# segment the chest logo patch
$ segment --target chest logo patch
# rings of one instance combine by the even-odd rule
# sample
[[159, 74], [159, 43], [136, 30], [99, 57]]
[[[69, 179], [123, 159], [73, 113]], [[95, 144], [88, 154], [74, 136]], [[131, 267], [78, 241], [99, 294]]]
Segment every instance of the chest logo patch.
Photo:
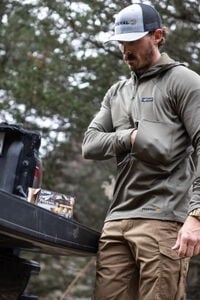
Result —
[[144, 102], [153, 102], [153, 97], [143, 97], [141, 101]]

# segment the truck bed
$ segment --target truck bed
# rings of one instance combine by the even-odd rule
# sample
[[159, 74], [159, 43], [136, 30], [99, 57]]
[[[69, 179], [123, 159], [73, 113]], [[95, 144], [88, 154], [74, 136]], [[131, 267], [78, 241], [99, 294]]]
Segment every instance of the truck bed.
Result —
[[79, 223], [75, 220], [71, 219], [67, 219], [43, 208], [28, 202], [25, 199], [10, 193], [0, 190], [0, 248], [16, 248], [54, 255], [70, 255], [81, 256], [96, 255], [100, 233]]

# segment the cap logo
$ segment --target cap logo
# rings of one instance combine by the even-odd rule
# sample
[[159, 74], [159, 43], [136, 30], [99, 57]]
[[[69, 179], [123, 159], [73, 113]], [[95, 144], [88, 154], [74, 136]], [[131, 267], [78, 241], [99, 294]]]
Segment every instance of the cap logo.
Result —
[[131, 19], [129, 23], [133, 25], [135, 25], [137, 22], [137, 20], [135, 19]]
[[115, 26], [120, 25], [126, 25], [130, 24], [126, 21], [119, 21], [121, 22], [117, 22], [116, 21]]
[[129, 24], [133, 25], [137, 24], [137, 20], [136, 19], [132, 19], [129, 21], [127, 21], [123, 20], [125, 21], [115, 22], [115, 26], [120, 25], [129, 25]]

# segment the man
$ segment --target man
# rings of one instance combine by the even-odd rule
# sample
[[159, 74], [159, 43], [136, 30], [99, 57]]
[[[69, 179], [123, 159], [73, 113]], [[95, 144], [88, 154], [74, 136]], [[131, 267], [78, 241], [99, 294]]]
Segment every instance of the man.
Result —
[[108, 211], [99, 244], [99, 249], [97, 257], [97, 273], [94, 300], [178, 300], [185, 299], [185, 293], [184, 288], [189, 258], [200, 253], [200, 77], [182, 64], [174, 61], [165, 53], [160, 53], [160, 48], [165, 41], [166, 31], [162, 26], [159, 14], [153, 7], [143, 4], [133, 4], [120, 11], [116, 18], [115, 25], [115, 33], [109, 41], [118, 41], [124, 60], [131, 70], [131, 78], [114, 84], [106, 94], [100, 110], [89, 126], [83, 141], [83, 154], [85, 158], [102, 160], [116, 157], [118, 173], [113, 195], [113, 200]]

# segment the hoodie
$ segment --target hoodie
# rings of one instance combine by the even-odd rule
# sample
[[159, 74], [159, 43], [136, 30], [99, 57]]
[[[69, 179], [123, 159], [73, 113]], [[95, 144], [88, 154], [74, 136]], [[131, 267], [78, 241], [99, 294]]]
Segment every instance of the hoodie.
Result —
[[[144, 218], [184, 222], [187, 214], [192, 210], [200, 207], [200, 76], [180, 63], [173, 60], [163, 53], [158, 63], [151, 68], [138, 78], [135, 73], [131, 73], [131, 78], [118, 82], [109, 89], [104, 98], [100, 110], [90, 124], [85, 134], [82, 147], [83, 155], [86, 159], [101, 160], [115, 157], [117, 165], [117, 176], [113, 194], [113, 199], [107, 213], [105, 221], [135, 218]], [[138, 130], [134, 144], [130, 144], [130, 136], [135, 127]]]

